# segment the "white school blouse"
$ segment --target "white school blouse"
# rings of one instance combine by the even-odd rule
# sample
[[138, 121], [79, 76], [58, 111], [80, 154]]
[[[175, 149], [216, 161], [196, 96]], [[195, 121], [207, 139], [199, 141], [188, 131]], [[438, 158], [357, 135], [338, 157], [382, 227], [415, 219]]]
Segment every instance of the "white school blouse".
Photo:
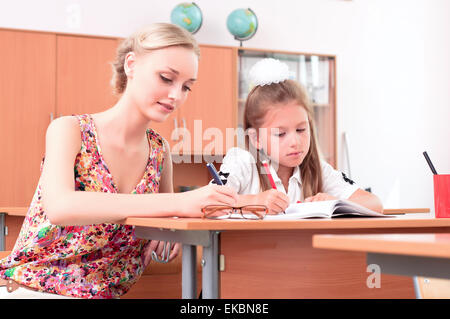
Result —
[[[240, 194], [257, 194], [261, 191], [259, 178], [254, 158], [251, 153], [241, 148], [234, 147], [229, 150], [224, 158], [220, 168], [220, 173], [222, 180], [224, 175], [227, 176], [225, 185], [234, 189]], [[352, 181], [345, 177], [345, 175], [335, 169], [329, 164], [322, 160], [321, 162], [323, 185], [323, 192], [341, 199], [348, 199], [359, 187]], [[270, 171], [278, 191], [285, 193], [289, 198], [291, 203], [295, 203], [299, 200], [303, 201], [301, 176], [299, 167], [295, 167], [293, 174], [289, 179], [288, 192], [285, 189], [274, 168], [270, 165]]]

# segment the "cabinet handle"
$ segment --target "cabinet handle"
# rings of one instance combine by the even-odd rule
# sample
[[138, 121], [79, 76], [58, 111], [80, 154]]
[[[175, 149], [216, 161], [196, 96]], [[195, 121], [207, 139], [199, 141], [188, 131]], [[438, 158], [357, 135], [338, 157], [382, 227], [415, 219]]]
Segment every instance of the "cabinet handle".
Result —
[[184, 138], [187, 130], [186, 124], [186, 121], [184, 117], [182, 119], [183, 123], [183, 127], [184, 127], [182, 138], [183, 136], [183, 140], [184, 142]]
[[52, 111], [50, 114], [50, 122], [52, 122], [54, 118], [53, 113]]
[[[177, 118], [174, 118], [174, 126], [175, 136], [176, 134], [175, 139], [172, 140], [177, 141], [178, 141], [179, 138], [178, 133], [178, 127]], [[172, 135], [173, 137], [173, 134]]]

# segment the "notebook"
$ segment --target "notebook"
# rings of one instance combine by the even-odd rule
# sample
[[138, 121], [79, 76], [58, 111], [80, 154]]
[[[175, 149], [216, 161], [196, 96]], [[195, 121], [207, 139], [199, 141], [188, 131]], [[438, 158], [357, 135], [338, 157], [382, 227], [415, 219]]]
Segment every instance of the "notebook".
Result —
[[340, 200], [333, 200], [312, 202], [291, 204], [289, 205], [284, 214], [270, 215], [266, 215], [264, 219], [267, 220], [292, 220], [306, 218], [330, 218], [343, 216], [348, 217], [389, 217], [389, 216], [376, 212], [350, 201], [338, 199]]

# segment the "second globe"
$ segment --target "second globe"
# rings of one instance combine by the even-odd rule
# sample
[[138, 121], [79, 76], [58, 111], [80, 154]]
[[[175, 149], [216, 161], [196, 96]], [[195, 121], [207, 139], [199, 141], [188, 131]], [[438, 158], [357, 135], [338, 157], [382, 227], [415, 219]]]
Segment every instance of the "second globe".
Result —
[[227, 19], [227, 28], [236, 40], [243, 41], [247, 40], [254, 36], [257, 30], [258, 26], [258, 21], [255, 13], [249, 8], [244, 9], [243, 8], [234, 10], [230, 13]]

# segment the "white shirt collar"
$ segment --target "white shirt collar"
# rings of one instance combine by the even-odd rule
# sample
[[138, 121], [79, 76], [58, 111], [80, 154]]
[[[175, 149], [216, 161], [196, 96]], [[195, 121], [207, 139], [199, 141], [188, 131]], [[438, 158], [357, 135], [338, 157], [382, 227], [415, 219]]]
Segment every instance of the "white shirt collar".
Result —
[[290, 179], [296, 179], [297, 181], [300, 185], [302, 184], [301, 180], [300, 167], [298, 166], [297, 165], [294, 169], [293, 173]]
[[[302, 184], [301, 179], [300, 170], [299, 166], [296, 166], [294, 169], [293, 173], [289, 179], [289, 183], [292, 179], [295, 179], [300, 185]], [[278, 177], [277, 173], [273, 167], [271, 162], [270, 167], [270, 172], [276, 184], [278, 183], [282, 184], [282, 182], [280, 178]]]

